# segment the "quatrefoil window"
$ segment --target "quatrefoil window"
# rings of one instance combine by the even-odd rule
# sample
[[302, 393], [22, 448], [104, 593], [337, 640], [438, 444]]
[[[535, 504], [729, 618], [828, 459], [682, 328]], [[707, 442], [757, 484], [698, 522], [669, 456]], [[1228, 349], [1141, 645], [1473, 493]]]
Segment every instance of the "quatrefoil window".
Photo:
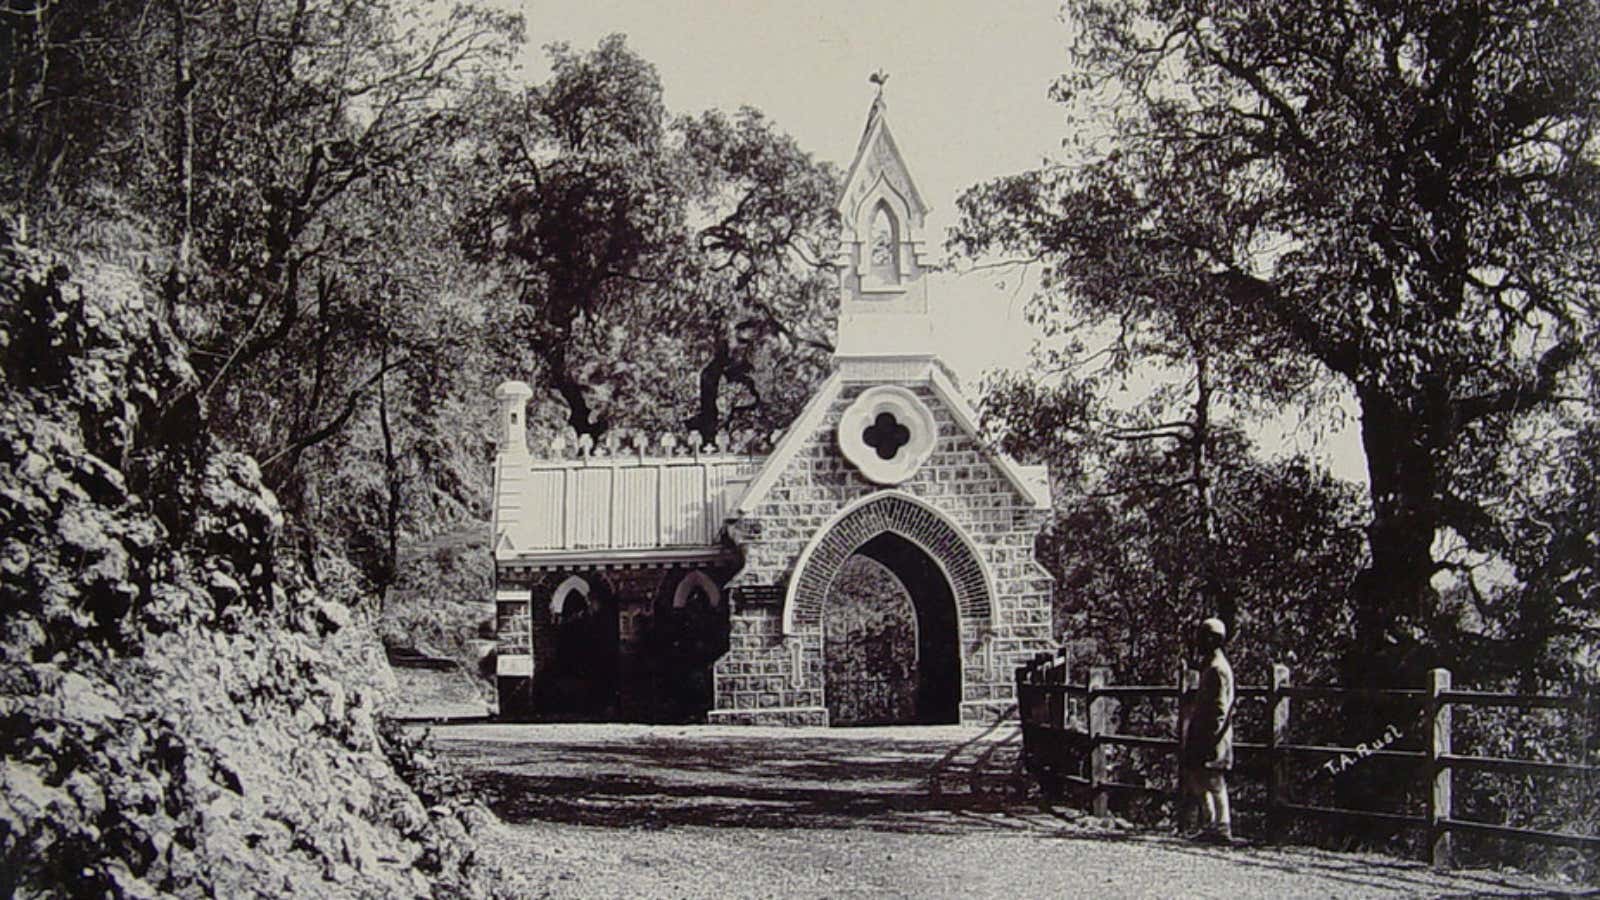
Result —
[[874, 424], [864, 429], [862, 437], [864, 443], [873, 448], [881, 460], [892, 460], [902, 447], [910, 442], [910, 430], [899, 422], [892, 412], [881, 412], [876, 417]]
[[907, 480], [921, 467], [933, 449], [937, 434], [937, 427], [932, 413], [913, 391], [903, 386], [881, 384], [867, 388], [843, 412], [837, 426], [837, 439], [844, 456], [868, 481], [882, 485], [899, 484]]

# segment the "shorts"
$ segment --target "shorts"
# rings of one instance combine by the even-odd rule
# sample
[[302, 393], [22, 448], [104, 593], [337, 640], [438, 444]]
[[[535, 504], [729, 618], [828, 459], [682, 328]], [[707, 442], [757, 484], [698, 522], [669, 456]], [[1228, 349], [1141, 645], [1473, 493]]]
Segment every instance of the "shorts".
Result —
[[1210, 793], [1218, 793], [1226, 790], [1225, 771], [1201, 766], [1185, 766], [1181, 772], [1181, 787], [1184, 792], [1194, 795]]

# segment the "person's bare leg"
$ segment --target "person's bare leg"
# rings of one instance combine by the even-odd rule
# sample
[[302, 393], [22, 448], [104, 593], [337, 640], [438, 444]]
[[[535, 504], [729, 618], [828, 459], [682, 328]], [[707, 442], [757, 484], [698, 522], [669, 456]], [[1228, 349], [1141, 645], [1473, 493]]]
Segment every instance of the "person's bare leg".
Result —
[[1225, 777], [1222, 773], [1216, 772], [1207, 777], [1205, 803], [1207, 821], [1202, 840], [1211, 843], [1228, 844], [1232, 842], [1231, 825], [1231, 813]]
[[1205, 794], [1204, 787], [1189, 769], [1185, 768], [1180, 775], [1180, 808], [1178, 812], [1178, 835], [1188, 835], [1202, 828], [1203, 809]]
[[1225, 776], [1218, 774], [1216, 781], [1216, 789], [1214, 803], [1217, 815], [1215, 822], [1218, 830], [1225, 837], [1231, 840], [1231, 813], [1227, 786]]

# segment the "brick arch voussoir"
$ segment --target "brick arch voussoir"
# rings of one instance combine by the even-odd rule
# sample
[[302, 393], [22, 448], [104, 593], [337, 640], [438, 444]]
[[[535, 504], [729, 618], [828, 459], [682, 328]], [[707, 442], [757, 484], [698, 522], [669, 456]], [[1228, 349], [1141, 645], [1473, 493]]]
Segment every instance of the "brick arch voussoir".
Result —
[[957, 526], [931, 508], [901, 493], [875, 496], [830, 525], [827, 532], [810, 547], [797, 573], [785, 627], [808, 628], [820, 625], [822, 608], [828, 590], [848, 559], [872, 538], [889, 531], [912, 541], [942, 566], [955, 597], [958, 616], [964, 621], [983, 623], [992, 620], [992, 582], [973, 544]]

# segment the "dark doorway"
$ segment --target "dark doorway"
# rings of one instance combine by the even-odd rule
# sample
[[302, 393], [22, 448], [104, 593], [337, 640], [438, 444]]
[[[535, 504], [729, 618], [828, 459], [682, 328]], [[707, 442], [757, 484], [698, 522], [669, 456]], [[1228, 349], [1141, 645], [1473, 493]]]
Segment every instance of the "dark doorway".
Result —
[[703, 722], [713, 702], [712, 665], [729, 647], [729, 618], [718, 587], [709, 579], [692, 574], [664, 581], [640, 638], [640, 660], [634, 692], [644, 700], [630, 721], [669, 723]]
[[553, 632], [550, 659], [540, 673], [537, 686], [541, 718], [571, 721], [608, 721], [617, 718], [618, 617], [615, 599], [603, 583], [586, 583], [580, 588], [559, 589], [550, 603], [549, 614]]
[[887, 531], [863, 544], [846, 564], [834, 582], [823, 605], [825, 694], [831, 722], [838, 725], [955, 723], [959, 717], [960, 680], [956, 611], [953, 592], [940, 567], [914, 543]]

